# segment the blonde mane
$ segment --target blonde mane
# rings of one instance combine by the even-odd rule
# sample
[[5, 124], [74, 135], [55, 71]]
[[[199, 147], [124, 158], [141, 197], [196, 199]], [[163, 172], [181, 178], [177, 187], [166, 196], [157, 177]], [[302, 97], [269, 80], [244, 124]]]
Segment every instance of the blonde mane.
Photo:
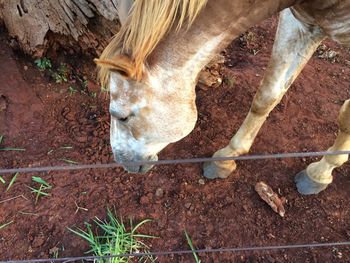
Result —
[[130, 12], [129, 16], [126, 22], [104, 50], [100, 58], [95, 60], [99, 67], [99, 77], [102, 87], [107, 88], [111, 69], [117, 71], [129, 77], [137, 80], [141, 80], [145, 61], [161, 40], [172, 28], [178, 30], [186, 24], [189, 27], [206, 4], [208, 0], [135, 0]]

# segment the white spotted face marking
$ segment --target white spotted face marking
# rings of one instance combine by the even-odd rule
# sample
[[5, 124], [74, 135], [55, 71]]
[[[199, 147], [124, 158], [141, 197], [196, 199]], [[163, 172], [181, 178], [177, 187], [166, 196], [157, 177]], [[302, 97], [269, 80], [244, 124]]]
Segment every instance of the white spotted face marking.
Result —
[[[149, 86], [145, 83], [138, 83], [135, 81], [127, 79], [116, 73], [111, 73], [110, 88], [110, 112], [111, 116], [110, 139], [112, 150], [117, 162], [125, 162], [147, 160], [156, 160], [158, 152], [172, 142], [178, 141], [189, 133], [193, 128], [196, 121], [197, 114], [192, 101], [181, 102], [179, 97], [175, 97], [167, 92], [166, 86], [163, 90]], [[151, 166], [126, 166], [125, 168], [130, 172], [145, 172], [151, 168]]]
[[[110, 137], [111, 145], [115, 158], [117, 162], [125, 162], [145, 160], [157, 160], [157, 153], [169, 144], [177, 141], [189, 134], [194, 128], [197, 118], [197, 111], [195, 103], [195, 91], [196, 75], [200, 70], [203, 63], [203, 57], [207, 57], [223, 39], [225, 35], [220, 35], [209, 39], [197, 49], [195, 53], [185, 57], [188, 59], [181, 65], [175, 66], [169, 70], [168, 66], [164, 68], [159, 64], [151, 70], [145, 69], [144, 72], [142, 82], [137, 82], [133, 80], [125, 78], [117, 73], [111, 72], [110, 83], [110, 108], [111, 120]], [[127, 166], [125, 168], [131, 172], [144, 172], [151, 168], [150, 166], [135, 167]], [[170, 55], [166, 59], [168, 63], [176, 65], [172, 59], [175, 58]]]

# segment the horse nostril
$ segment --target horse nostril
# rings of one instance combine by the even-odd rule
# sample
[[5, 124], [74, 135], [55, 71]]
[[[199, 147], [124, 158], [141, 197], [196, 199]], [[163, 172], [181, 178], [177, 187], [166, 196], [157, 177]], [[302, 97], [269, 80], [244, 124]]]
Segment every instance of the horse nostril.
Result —
[[126, 123], [131, 120], [130, 119], [134, 117], [136, 115], [132, 112], [128, 113], [125, 114], [124, 112], [119, 112], [115, 110], [111, 109], [110, 110], [110, 115], [119, 122], [122, 123]]
[[129, 119], [129, 117], [124, 117], [126, 118], [118, 118], [118, 121], [123, 122], [127, 122]]
[[128, 116], [124, 117], [119, 117], [117, 118], [119, 122], [124, 123], [126, 123], [130, 121], [130, 119], [134, 117], [135, 115], [134, 113], [130, 113]]

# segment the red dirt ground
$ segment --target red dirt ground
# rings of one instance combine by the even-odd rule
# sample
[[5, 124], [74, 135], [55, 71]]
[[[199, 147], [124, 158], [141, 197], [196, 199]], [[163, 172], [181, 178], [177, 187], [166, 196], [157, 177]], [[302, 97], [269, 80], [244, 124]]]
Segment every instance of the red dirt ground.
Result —
[[[0, 260], [42, 258], [52, 257], [52, 248], [59, 248], [59, 256], [81, 256], [88, 248], [86, 243], [68, 231], [67, 227], [80, 226], [97, 216], [103, 219], [107, 207], [114, 207], [118, 216], [140, 220], [151, 217], [154, 221], [143, 227], [141, 231], [160, 238], [144, 241], [155, 251], [189, 249], [183, 232], [186, 228], [197, 248], [208, 248], [279, 245], [345, 241], [350, 239], [350, 196], [349, 163], [334, 172], [335, 180], [329, 188], [317, 196], [301, 196], [296, 190], [293, 180], [294, 175], [305, 168], [308, 163], [318, 158], [239, 162], [238, 170], [229, 179], [209, 181], [201, 177], [201, 168], [199, 164], [156, 167], [146, 175], [128, 174], [121, 169], [66, 172], [51, 172], [46, 174], [20, 174], [9, 192], [1, 183], [0, 190], [0, 224], [13, 221], [11, 225], [0, 230]], [[68, 159], [83, 163], [107, 163], [112, 161], [108, 135], [109, 131], [108, 101], [105, 95], [98, 93], [95, 98], [92, 93], [98, 91], [98, 86], [89, 80], [87, 90], [80, 85], [79, 78], [93, 79], [95, 73], [92, 64], [62, 52], [61, 56], [71, 65], [73, 74], [68, 84], [55, 84], [45, 73], [38, 70], [31, 60], [10, 50], [6, 33], [0, 31], [0, 106], [0, 135], [5, 135], [1, 147], [25, 147], [25, 152], [0, 151], [0, 167], [5, 168], [33, 166], [65, 165], [60, 159]], [[338, 58], [332, 63], [315, 55], [280, 104], [273, 112], [262, 129], [250, 153], [268, 153], [325, 150], [333, 143], [337, 129], [337, 114], [344, 100], [350, 98], [350, 52], [331, 42], [326, 42], [326, 46], [340, 53]], [[160, 155], [160, 159], [186, 158], [208, 156], [226, 144], [242, 122], [267, 64], [275, 30], [276, 19], [271, 19], [252, 29], [242, 38], [234, 41], [226, 51], [226, 63], [219, 71], [227, 78], [219, 88], [198, 89], [199, 120], [193, 132], [183, 140], [166, 148]], [[350, 262], [350, 247], [331, 247], [319, 249], [302, 249], [238, 253], [204, 254], [199, 255], [203, 262]], [[258, 196], [253, 186], [262, 179], [287, 199], [286, 216], [282, 218], [273, 212]], [[29, 188], [32, 175], [41, 176], [53, 186], [50, 196], [42, 199], [36, 204]], [[158, 262], [193, 262], [192, 255], [160, 257]], [[78, 92], [72, 95], [68, 92], [69, 86], [75, 86]], [[76, 203], [89, 210], [76, 212]], [[8, 183], [13, 175], [2, 175]], [[3, 201], [19, 195], [23, 196], [9, 201]], [[59, 148], [68, 145], [74, 148], [66, 149]]]

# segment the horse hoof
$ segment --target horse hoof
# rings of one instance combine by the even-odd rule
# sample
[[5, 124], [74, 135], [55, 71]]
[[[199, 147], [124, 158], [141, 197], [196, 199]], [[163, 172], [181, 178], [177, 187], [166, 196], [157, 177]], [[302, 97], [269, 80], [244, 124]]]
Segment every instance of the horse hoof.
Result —
[[220, 167], [214, 162], [205, 162], [203, 166], [203, 176], [209, 179], [214, 179], [219, 178], [223, 179], [226, 178], [235, 170], [236, 166], [235, 162], [232, 162], [232, 164], [228, 169], [227, 165], [225, 168], [221, 167]]
[[326, 189], [328, 185], [329, 184], [322, 184], [314, 181], [307, 175], [306, 170], [303, 170], [296, 175], [294, 180], [296, 184], [298, 192], [304, 195], [318, 194], [320, 192]]

